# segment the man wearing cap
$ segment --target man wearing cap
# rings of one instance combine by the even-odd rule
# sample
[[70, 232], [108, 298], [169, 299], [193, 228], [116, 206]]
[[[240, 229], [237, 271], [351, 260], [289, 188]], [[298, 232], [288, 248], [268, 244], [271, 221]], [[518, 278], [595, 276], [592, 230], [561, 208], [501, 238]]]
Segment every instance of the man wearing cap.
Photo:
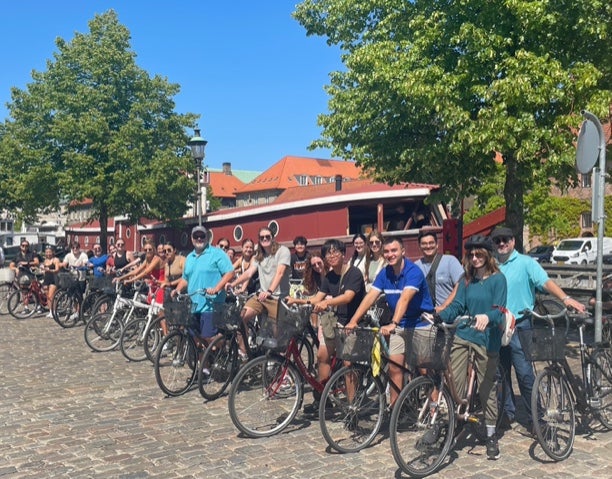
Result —
[[[202, 226], [197, 226], [192, 229], [191, 237], [194, 250], [187, 256], [182, 276], [175, 288], [173, 295], [181, 291], [187, 286], [187, 292], [192, 295], [191, 299], [195, 306], [194, 312], [196, 317], [200, 322], [200, 336], [206, 342], [216, 334], [213, 324], [212, 317], [214, 302], [225, 302], [225, 284], [234, 277], [233, 265], [227, 255], [222, 249], [209, 245], [207, 230]], [[192, 294], [202, 289], [206, 289], [206, 294]]]
[[[521, 317], [520, 312], [526, 309], [533, 310], [536, 302], [536, 291], [545, 291], [559, 299], [567, 308], [571, 308], [584, 313], [585, 306], [569, 296], [552, 280], [548, 276], [540, 264], [534, 259], [515, 250], [515, 243], [514, 234], [510, 228], [497, 226], [490, 235], [496, 247], [497, 257], [502, 273], [506, 276], [507, 284], [507, 307], [520, 322]], [[515, 420], [516, 404], [511, 382], [511, 367], [514, 366], [518, 384], [528, 417], [528, 431], [531, 432], [531, 397], [534, 379], [532, 364], [526, 359], [519, 340], [518, 334], [514, 334], [509, 345], [501, 348], [500, 353], [500, 363], [505, 370], [507, 394], [504, 409], [505, 416], [503, 426], [507, 427]], [[529, 327], [529, 321], [518, 323], [517, 328]]]

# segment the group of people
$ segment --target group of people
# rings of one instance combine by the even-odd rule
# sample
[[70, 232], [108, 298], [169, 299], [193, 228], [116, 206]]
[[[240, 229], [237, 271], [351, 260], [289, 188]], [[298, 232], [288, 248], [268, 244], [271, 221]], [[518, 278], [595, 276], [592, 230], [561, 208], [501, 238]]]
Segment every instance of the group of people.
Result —
[[[383, 297], [389, 311], [380, 331], [388, 338], [390, 358], [397, 364], [404, 364], [412, 347], [429, 334], [432, 324], [424, 318], [423, 313], [432, 313], [436, 320], [452, 323], [457, 316], [468, 315], [474, 318], [473, 324], [461, 324], [457, 329], [450, 354], [452, 370], [460, 396], [464, 394], [468, 353], [474, 351], [478, 367], [479, 394], [485, 413], [488, 458], [497, 459], [500, 455], [496, 427], [498, 416], [503, 413], [506, 428], [515, 421], [516, 403], [511, 384], [511, 368], [514, 368], [524, 406], [529, 418], [534, 377], [532, 364], [526, 359], [517, 335], [513, 336], [508, 346], [500, 346], [506, 308], [519, 320], [521, 311], [535, 309], [536, 292], [546, 292], [555, 297], [567, 307], [582, 312], [585, 306], [569, 296], [552, 280], [535, 260], [515, 250], [514, 233], [507, 227], [496, 227], [489, 237], [477, 235], [469, 239], [461, 262], [453, 256], [440, 253], [436, 233], [423, 229], [417, 237], [422, 257], [414, 263], [407, 257], [402, 240], [396, 236], [385, 237], [375, 229], [367, 235], [359, 233], [352, 238], [353, 254], [347, 258], [345, 243], [334, 239], [326, 240], [319, 253], [308, 251], [306, 237], [298, 235], [293, 242], [294, 251], [276, 241], [273, 232], [267, 226], [260, 228], [256, 241], [244, 239], [240, 257], [236, 258], [228, 239], [222, 238], [213, 247], [206, 226], [196, 226], [190, 231], [193, 250], [185, 257], [178, 255], [175, 246], [169, 242], [156, 247], [151, 241], [145, 241], [142, 258], [126, 252], [124, 240], [118, 239], [114, 244], [116, 251], [108, 255], [103, 254], [99, 244], [94, 245], [93, 256], [88, 257], [75, 242], [62, 264], [53, 256], [52, 250], [46, 251], [43, 265], [51, 292], [53, 273], [64, 267], [90, 267], [96, 275], [115, 270], [128, 271], [117, 279], [126, 282], [153, 278], [158, 285], [172, 288], [172, 296], [187, 291], [192, 297], [194, 316], [199, 325], [199, 340], [206, 343], [215, 336], [212, 316], [215, 302], [225, 302], [227, 288], [252, 294], [242, 309], [242, 319], [246, 322], [263, 313], [274, 319], [278, 311], [278, 301], [286, 299], [290, 303], [312, 303], [314, 313], [334, 312], [337, 323], [351, 330], [358, 326], [369, 309]], [[318, 380], [323, 381], [329, 378], [336, 343], [325, 332], [324, 324], [318, 324]], [[502, 412], [497, 410], [496, 375], [498, 363], [505, 369], [507, 400]], [[23, 241], [21, 251], [11, 267], [39, 265], [38, 257], [28, 252], [28, 243]], [[389, 363], [390, 380], [401, 390], [403, 379], [403, 369]], [[291, 280], [301, 281], [302, 297], [289, 297]], [[313, 403], [305, 407], [305, 412], [317, 412], [319, 398], [315, 396]], [[390, 407], [394, 404], [398, 394], [394, 387], [390, 392]], [[519, 322], [517, 328], [529, 327], [528, 322]], [[161, 303], [164, 297], [155, 297]]]

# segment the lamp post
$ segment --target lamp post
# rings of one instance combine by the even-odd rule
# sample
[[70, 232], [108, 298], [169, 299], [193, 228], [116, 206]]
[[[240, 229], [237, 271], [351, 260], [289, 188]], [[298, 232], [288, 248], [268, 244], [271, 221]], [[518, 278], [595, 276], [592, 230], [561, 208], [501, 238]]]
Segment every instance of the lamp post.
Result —
[[205, 157], [205, 148], [208, 142], [200, 136], [200, 128], [194, 128], [194, 137], [192, 137], [188, 143], [191, 149], [191, 154], [195, 164], [196, 172], [196, 207], [198, 218], [198, 225], [202, 226], [202, 209], [201, 186], [201, 175], [202, 163]]

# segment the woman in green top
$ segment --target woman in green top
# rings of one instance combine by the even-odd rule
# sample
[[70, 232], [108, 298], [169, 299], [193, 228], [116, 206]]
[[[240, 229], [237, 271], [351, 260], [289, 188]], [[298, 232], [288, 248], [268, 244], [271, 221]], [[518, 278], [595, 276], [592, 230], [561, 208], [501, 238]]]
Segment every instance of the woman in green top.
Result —
[[460, 281], [456, 296], [451, 304], [438, 314], [444, 322], [453, 322], [457, 316], [469, 315], [474, 318], [474, 322], [465, 322], [458, 326], [450, 355], [451, 361], [451, 368], [458, 394], [464, 398], [467, 381], [467, 361], [470, 350], [474, 351], [477, 365], [480, 401], [484, 405], [487, 434], [487, 455], [489, 459], [496, 459], [500, 457], [495, 428], [498, 414], [495, 381], [501, 343], [501, 327], [505, 319], [499, 307], [505, 307], [507, 291], [506, 279], [499, 269], [493, 255], [493, 246], [490, 239], [477, 235], [470, 238], [465, 245], [466, 252], [463, 261], [465, 279]]

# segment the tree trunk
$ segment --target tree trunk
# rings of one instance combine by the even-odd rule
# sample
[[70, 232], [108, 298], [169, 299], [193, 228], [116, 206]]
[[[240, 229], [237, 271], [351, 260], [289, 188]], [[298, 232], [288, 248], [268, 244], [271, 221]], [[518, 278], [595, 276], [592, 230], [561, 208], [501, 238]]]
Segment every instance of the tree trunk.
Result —
[[506, 167], [506, 178], [504, 188], [504, 195], [506, 206], [506, 226], [510, 228], [513, 232], [515, 237], [515, 249], [523, 253], [524, 208], [524, 187], [518, 161], [511, 155], [504, 155], [504, 163]]
[[100, 213], [99, 217], [100, 227], [100, 244], [103, 252], [108, 252], [107, 246], [108, 242], [107, 239], [108, 217], [108, 211], [106, 205], [102, 204], [100, 207]]

